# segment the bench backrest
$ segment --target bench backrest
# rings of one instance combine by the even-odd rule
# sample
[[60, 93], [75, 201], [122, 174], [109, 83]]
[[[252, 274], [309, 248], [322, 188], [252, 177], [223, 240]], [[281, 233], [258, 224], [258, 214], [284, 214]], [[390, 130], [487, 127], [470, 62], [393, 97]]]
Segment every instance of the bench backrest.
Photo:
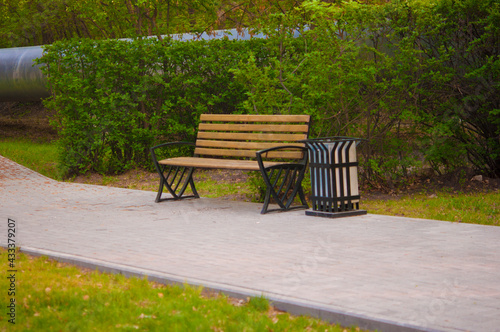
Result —
[[[243, 158], [256, 158], [255, 152], [260, 150], [283, 145], [304, 146], [304, 143], [295, 143], [308, 138], [310, 123], [310, 115], [251, 115], [201, 114], [195, 151], [195, 155], [200, 156]], [[279, 158], [300, 159], [304, 156], [299, 150], [279, 151], [268, 152], [267, 158]]]

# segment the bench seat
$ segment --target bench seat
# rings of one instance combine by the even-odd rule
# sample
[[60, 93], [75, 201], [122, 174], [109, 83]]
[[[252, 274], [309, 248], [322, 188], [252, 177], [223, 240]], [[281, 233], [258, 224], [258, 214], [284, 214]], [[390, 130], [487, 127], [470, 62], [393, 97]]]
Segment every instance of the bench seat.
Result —
[[[219, 169], [230, 169], [248, 171], [259, 171], [260, 168], [257, 162], [253, 160], [238, 160], [222, 159], [210, 158], [188, 157], [179, 157], [175, 158], [171, 158], [162, 160], [157, 163], [162, 165], [179, 166], [200, 168]], [[263, 162], [265, 168], [273, 166], [285, 164], [281, 162]]]

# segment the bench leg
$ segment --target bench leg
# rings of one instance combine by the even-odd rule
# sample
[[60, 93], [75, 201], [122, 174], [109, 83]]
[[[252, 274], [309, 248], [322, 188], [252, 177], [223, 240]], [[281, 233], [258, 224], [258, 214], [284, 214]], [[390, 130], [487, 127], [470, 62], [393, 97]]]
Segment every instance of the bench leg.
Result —
[[[190, 167], [189, 168], [185, 167], [169, 166], [161, 165], [158, 169], [158, 173], [160, 177], [160, 184], [155, 202], [159, 202], [167, 200], [177, 200], [187, 198], [200, 198], [194, 184], [193, 177], [194, 168]], [[172, 196], [173, 197], [165, 198], [161, 198], [164, 189], [165, 187]], [[184, 193], [188, 185], [189, 185], [193, 194], [184, 196]]]
[[[266, 168], [268, 169], [260, 169], [266, 186], [266, 192], [263, 207], [261, 213], [262, 214], [273, 211], [280, 211], [301, 208], [309, 208], [305, 198], [302, 186], [302, 181], [304, 177], [305, 170], [305, 166], [301, 164], [286, 164]], [[279, 208], [270, 210], [267, 208], [272, 198], [279, 206]], [[290, 206], [298, 195], [301, 202], [301, 205]]]

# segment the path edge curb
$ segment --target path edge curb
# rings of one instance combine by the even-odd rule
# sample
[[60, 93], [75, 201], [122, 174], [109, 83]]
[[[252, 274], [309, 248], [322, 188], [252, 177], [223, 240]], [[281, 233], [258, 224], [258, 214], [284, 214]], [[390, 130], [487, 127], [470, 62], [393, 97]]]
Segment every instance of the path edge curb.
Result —
[[[322, 307], [306, 301], [300, 302], [274, 294], [265, 293], [250, 289], [229, 285], [215, 283], [195, 278], [188, 278], [177, 275], [164, 273], [120, 264], [47, 250], [28, 247], [20, 247], [18, 251], [33, 256], [44, 256], [62, 262], [107, 273], [120, 274], [126, 277], [133, 277], [146, 278], [151, 281], [167, 285], [172, 285], [200, 287], [210, 292], [221, 293], [233, 298], [244, 299], [261, 296], [269, 300], [270, 304], [277, 309], [295, 315], [305, 315], [317, 318], [346, 327], [357, 326], [362, 329], [387, 332], [436, 332], [441, 331], [409, 324], [403, 324], [388, 320], [378, 319], [345, 311]], [[7, 248], [4, 244], [0, 244], [3, 248]]]

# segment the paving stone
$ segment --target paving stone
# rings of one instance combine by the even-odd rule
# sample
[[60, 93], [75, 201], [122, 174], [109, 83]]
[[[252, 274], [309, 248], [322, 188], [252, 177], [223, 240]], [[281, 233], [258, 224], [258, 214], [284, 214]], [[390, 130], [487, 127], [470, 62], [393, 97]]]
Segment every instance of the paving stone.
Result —
[[363, 328], [378, 329], [382, 331], [500, 331], [500, 227], [452, 223], [441, 221], [372, 215], [333, 219], [305, 216], [304, 210], [260, 215], [261, 205], [206, 198], [171, 202], [153, 203], [156, 193], [134, 190], [53, 181], [0, 156], [0, 218], [5, 221], [0, 223], [0, 245], [6, 245], [6, 218], [16, 219], [18, 244], [27, 253], [48, 255], [57, 259], [110, 272], [134, 276], [147, 276], [154, 280], [169, 283], [187, 282], [241, 297], [264, 295], [273, 301], [277, 307], [298, 314], [309, 314], [346, 325], [356, 324]]

